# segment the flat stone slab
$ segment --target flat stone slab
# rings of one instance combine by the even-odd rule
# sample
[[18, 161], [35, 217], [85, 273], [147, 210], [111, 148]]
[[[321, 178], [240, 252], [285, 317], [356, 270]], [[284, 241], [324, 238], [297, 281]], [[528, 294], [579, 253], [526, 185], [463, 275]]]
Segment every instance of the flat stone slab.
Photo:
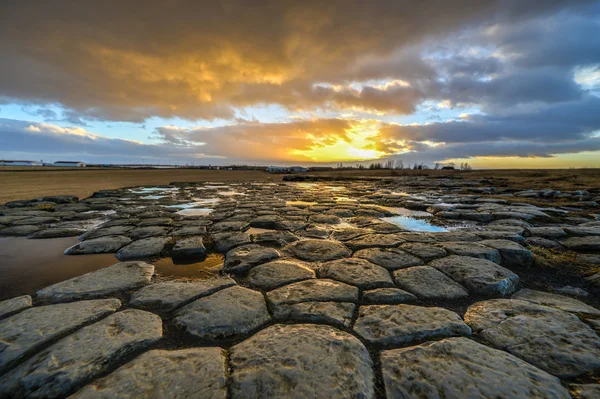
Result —
[[37, 292], [36, 297], [54, 302], [60, 302], [78, 299], [86, 299], [99, 297], [125, 290], [141, 287], [149, 283], [154, 272], [154, 266], [145, 262], [135, 261], [123, 262], [82, 275], [47, 287]]
[[321, 323], [339, 327], [349, 327], [356, 307], [355, 303], [339, 302], [303, 302], [292, 304], [282, 304], [275, 307], [273, 311], [273, 317], [278, 321], [289, 321], [311, 323]]
[[171, 231], [171, 227], [159, 226], [148, 226], [146, 227], [142, 227], [136, 228], [127, 232], [127, 235], [134, 240], [138, 240], [144, 238], [156, 236], [165, 236]]
[[230, 356], [231, 374], [230, 394], [233, 399], [242, 398], [273, 398], [277, 397], [316, 398], [325, 395], [330, 399], [345, 398], [375, 398], [373, 365], [367, 349], [356, 337], [328, 326], [304, 324], [299, 325], [276, 325], [266, 328], [245, 341], [232, 347]]
[[478, 243], [468, 242], [445, 242], [437, 244], [446, 250], [450, 254], [462, 256], [466, 256], [483, 259], [499, 264], [501, 261], [501, 257], [498, 250]]
[[129, 305], [141, 308], [156, 309], [162, 311], [171, 311], [180, 306], [198, 298], [212, 294], [221, 289], [236, 285], [235, 281], [227, 276], [213, 279], [189, 282], [183, 282], [171, 281], [148, 285], [135, 292], [132, 296]]
[[377, 289], [367, 290], [363, 292], [362, 299], [363, 303], [370, 304], [396, 304], [413, 302], [417, 300], [416, 296], [408, 292], [401, 289], [395, 288], [375, 288]]
[[557, 378], [505, 352], [490, 348], [466, 338], [456, 337], [412, 347], [383, 351], [381, 355], [382, 370], [387, 398], [457, 398], [542, 398], [567, 399], [571, 397]]
[[373, 248], [378, 247], [380, 248], [395, 247], [399, 245], [405, 241], [400, 234], [367, 234], [345, 242], [347, 246], [354, 250], [358, 250], [368, 248]]
[[238, 286], [235, 286], [218, 291], [211, 295], [196, 300], [180, 309], [176, 314], [174, 324], [188, 333], [203, 339], [214, 340], [247, 334], [269, 322], [271, 318], [268, 312], [263, 295], [259, 292]]
[[5, 300], [0, 302], [0, 318], [3, 318], [14, 313], [19, 312], [32, 306], [32, 299], [30, 295], [21, 296]]
[[442, 308], [432, 307], [427, 307], [399, 304], [397, 305], [375, 305], [361, 306], [354, 330], [369, 343], [382, 346], [386, 345], [401, 346], [424, 340], [456, 336], [471, 336], [471, 328], [465, 324], [458, 314]]
[[422, 259], [426, 262], [439, 258], [447, 256], [447, 252], [442, 248], [436, 246], [423, 243], [415, 242], [408, 242], [410, 243], [405, 243], [400, 246], [400, 249]]
[[546, 226], [542, 227], [529, 227], [525, 230], [529, 235], [552, 239], [562, 238], [566, 235], [565, 231], [561, 228], [557, 226]]
[[278, 247], [283, 247], [288, 244], [299, 240], [299, 238], [291, 232], [283, 230], [284, 231], [270, 231], [258, 234], [254, 238], [254, 242], [258, 244], [271, 246]]
[[578, 399], [597, 399], [600, 395], [600, 384], [573, 384], [568, 386], [573, 394], [573, 398]]
[[207, 251], [204, 245], [202, 237], [198, 236], [192, 236], [184, 238], [178, 240], [172, 250], [171, 256], [173, 260], [178, 261], [192, 261], [196, 260], [199, 261], [205, 259], [207, 254]]
[[315, 272], [311, 269], [298, 262], [283, 260], [276, 260], [255, 267], [250, 270], [244, 281], [247, 284], [254, 288], [268, 291], [279, 287], [288, 284], [303, 280], [315, 278]]
[[573, 237], [560, 241], [561, 244], [570, 249], [576, 251], [600, 251], [600, 236], [587, 236], [583, 237]]
[[42, 230], [33, 233], [28, 236], [29, 239], [43, 239], [58, 238], [71, 237], [78, 236], [86, 232], [86, 230], [77, 228], [50, 228]]
[[327, 240], [312, 239], [308, 239], [295, 242], [285, 247], [284, 250], [297, 258], [306, 261], [328, 261], [348, 257], [351, 255], [352, 251], [341, 243]]
[[478, 242], [481, 244], [496, 249], [500, 253], [501, 261], [500, 263], [505, 266], [511, 266], [515, 267], [532, 265], [534, 261], [533, 255], [530, 251], [519, 244], [513, 241], [502, 239], [495, 239], [491, 240], [485, 240]]
[[512, 299], [522, 300], [562, 310], [564, 311], [586, 315], [600, 315], [600, 310], [586, 304], [578, 300], [568, 297], [560, 295], [548, 293], [540, 291], [528, 289], [522, 289], [511, 296]]
[[67, 396], [75, 389], [108, 370], [113, 364], [117, 363], [129, 353], [145, 348], [162, 337], [162, 323], [160, 317], [144, 311], [129, 309], [121, 312], [117, 312], [98, 322], [83, 328], [47, 348], [7, 373], [0, 378], [0, 397], [23, 398], [54, 398]]
[[196, 398], [226, 398], [226, 374], [225, 353], [221, 348], [210, 347], [206, 348], [195, 348], [169, 351], [165, 350], [152, 350], [142, 354], [106, 377], [93, 382], [82, 389], [69, 398], [93, 399], [110, 398], [141, 398], [158, 395], [175, 399]]
[[364, 259], [370, 262], [383, 267], [389, 270], [394, 270], [401, 269], [413, 266], [422, 265], [423, 263], [420, 259], [397, 248], [366, 248], [358, 251], [354, 253], [353, 257]]
[[419, 297], [427, 299], [456, 299], [465, 298], [469, 295], [468, 291], [443, 273], [432, 267], [428, 266], [417, 266], [399, 270], [394, 272], [394, 279], [397, 286]]
[[358, 302], [359, 288], [340, 282], [327, 279], [310, 279], [280, 287], [267, 293], [268, 300], [275, 306], [283, 304], [291, 304], [305, 302]]
[[250, 244], [234, 248], [226, 253], [224, 264], [223, 271], [227, 273], [241, 273], [247, 271], [253, 267], [270, 261], [278, 258], [281, 256], [280, 252], [274, 249], [254, 244]]
[[525, 301], [510, 299], [498, 299], [475, 303], [466, 311], [465, 320], [484, 340], [499, 349], [503, 349], [544, 370], [560, 378], [571, 378], [599, 370], [600, 366], [600, 339], [596, 333], [576, 316], [570, 313]]
[[393, 287], [393, 283], [389, 272], [384, 268], [374, 264], [366, 260], [358, 258], [349, 258], [331, 261], [323, 264], [318, 270], [319, 277], [324, 278], [328, 278], [339, 281], [365, 289], [388, 287]]
[[220, 233], [216, 234], [213, 234], [213, 238], [216, 244], [215, 247], [218, 252], [225, 253], [231, 249], [235, 247], [243, 245], [250, 244], [251, 242], [249, 234], [245, 233]]
[[133, 241], [129, 238], [124, 236], [107, 236], [88, 240], [81, 242], [65, 250], [65, 255], [81, 255], [107, 253], [114, 253], [123, 247], [131, 243]]
[[121, 302], [116, 299], [105, 299], [76, 302], [31, 308], [0, 321], [0, 340], [2, 344], [0, 348], [0, 372], [6, 371], [24, 357], [33, 353], [47, 343], [62, 336], [87, 323], [95, 321], [115, 311], [121, 307]]
[[82, 241], [107, 236], [115, 236], [124, 235], [134, 227], [130, 226], [113, 226], [111, 227], [99, 228], [91, 230], [79, 236], [79, 239]]
[[148, 237], [135, 241], [120, 249], [116, 254], [117, 258], [122, 261], [140, 259], [145, 259], [163, 254], [166, 244], [170, 242], [171, 238], [169, 237]]
[[471, 292], [480, 295], [501, 297], [512, 294], [516, 289], [520, 281], [518, 276], [509, 270], [487, 260], [465, 256], [459, 256], [453, 255], [445, 258], [438, 259], [431, 262], [427, 265], [434, 267], [448, 276]]

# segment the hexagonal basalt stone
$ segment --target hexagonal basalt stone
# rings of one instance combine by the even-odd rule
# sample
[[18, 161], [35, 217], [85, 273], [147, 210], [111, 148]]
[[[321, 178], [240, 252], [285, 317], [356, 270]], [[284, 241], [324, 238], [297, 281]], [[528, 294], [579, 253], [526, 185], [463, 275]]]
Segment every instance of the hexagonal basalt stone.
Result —
[[310, 279], [291, 284], [278, 288], [267, 293], [268, 300], [275, 306], [283, 304], [289, 304], [305, 302], [358, 302], [359, 288], [333, 280], [323, 279]]
[[401, 245], [400, 249], [420, 258], [427, 262], [439, 258], [444, 257], [448, 254], [444, 249], [436, 246], [422, 243], [417, 243], [409, 242]]
[[383, 351], [381, 355], [382, 370], [387, 398], [449, 398], [457, 399], [469, 397], [476, 398], [539, 398], [570, 399], [569, 394], [557, 378], [507, 353], [487, 347], [466, 338], [456, 337], [412, 347]]
[[324, 278], [329, 278], [359, 287], [363, 289], [368, 289], [386, 287], [393, 287], [393, 283], [389, 272], [385, 269], [366, 260], [358, 258], [350, 258], [331, 261], [323, 264], [318, 270], [319, 277]]
[[75, 394], [71, 398], [140, 398], [158, 395], [176, 399], [191, 398], [226, 398], [226, 368], [224, 351], [220, 348], [194, 348], [170, 351], [164, 350], [152, 350], [141, 355], [118, 369], [109, 375], [88, 385]]
[[100, 228], [89, 231], [78, 237], [82, 241], [108, 236], [118, 236], [123, 235], [134, 228], [131, 226], [114, 226], [112, 227]]
[[242, 273], [256, 266], [278, 258], [280, 257], [280, 253], [275, 249], [254, 244], [250, 244], [234, 248], [226, 253], [223, 271], [227, 273]]
[[363, 303], [370, 304], [396, 304], [413, 302], [417, 300], [416, 296], [406, 291], [396, 288], [378, 288], [371, 290], [367, 290], [363, 292], [362, 299]]
[[501, 239], [496, 239], [494, 240], [484, 240], [479, 242], [479, 243], [498, 250], [501, 257], [501, 264], [505, 266], [527, 266], [533, 264], [534, 260], [533, 255], [530, 251], [513, 241]]
[[302, 398], [326, 396], [331, 399], [344, 398], [375, 398], [373, 365], [367, 350], [359, 340], [351, 335], [328, 326], [302, 324], [300, 325], [276, 325], [263, 330], [231, 349], [230, 363], [232, 368], [230, 392], [232, 398], [258, 398], [291, 397]]
[[42, 229], [42, 227], [35, 225], [22, 225], [18, 226], [11, 226], [3, 228], [0, 228], [0, 236], [27, 236], [38, 231]]
[[76, 228], [65, 228], [53, 227], [55, 228], [50, 228], [38, 231], [33, 233], [28, 236], [29, 239], [45, 239], [56, 238], [71, 237], [78, 236], [86, 232], [84, 229]]
[[600, 395], [600, 384], [573, 384], [569, 386], [569, 387], [573, 395], [573, 398], [578, 399], [597, 399]]
[[210, 227], [210, 231], [214, 233], [231, 232], [239, 232], [248, 226], [248, 223], [244, 221], [223, 221], [214, 224]]
[[278, 247], [282, 247], [292, 242], [298, 241], [300, 239], [289, 231], [267, 231], [269, 232], [260, 233], [253, 237], [253, 242], [258, 244], [271, 246]]
[[250, 244], [251, 242], [249, 234], [245, 233], [218, 233], [212, 235], [215, 243], [215, 248], [218, 252], [225, 253], [231, 249], [243, 245]]
[[450, 254], [462, 256], [466, 256], [483, 259], [499, 264], [501, 261], [500, 253], [497, 249], [488, 247], [479, 243], [467, 242], [445, 242], [438, 244], [442, 247]]
[[246, 288], [235, 286], [217, 292], [211, 295], [199, 299], [185, 306], [178, 311], [174, 320], [174, 324], [188, 333], [204, 339], [214, 340], [236, 336], [243, 335], [259, 328], [271, 320], [262, 294]]
[[120, 249], [116, 254], [117, 258], [121, 261], [139, 259], [146, 259], [155, 256], [159, 256], [165, 254], [166, 245], [171, 241], [171, 237], [148, 237], [133, 242]]
[[170, 227], [160, 226], [147, 226], [145, 227], [141, 227], [131, 230], [126, 234], [134, 240], [138, 240], [143, 238], [159, 236], [164, 236], [168, 234], [171, 229]]
[[67, 301], [77, 299], [86, 299], [98, 297], [125, 290], [141, 287], [149, 283], [154, 272], [154, 266], [143, 262], [135, 261], [130, 262], [123, 262], [82, 275], [47, 287], [37, 292], [39, 298], [55, 302]]
[[368, 248], [357, 251], [352, 257], [361, 258], [390, 270], [395, 270], [424, 264], [421, 260], [397, 248]]
[[481, 259], [465, 256], [456, 256], [454, 255], [432, 261], [428, 265], [436, 268], [473, 293], [488, 296], [498, 296], [502, 297], [513, 293], [516, 289], [519, 283], [519, 277], [511, 271], [485, 259]]
[[394, 278], [397, 286], [422, 298], [429, 299], [456, 299], [465, 298], [469, 295], [466, 289], [435, 268], [427, 266], [418, 266], [395, 271]]
[[245, 279], [245, 283], [253, 287], [263, 290], [271, 290], [281, 286], [303, 280], [315, 278], [315, 272], [311, 269], [298, 262], [281, 260], [283, 261], [274, 261], [257, 266], [251, 269]]
[[123, 247], [131, 243], [132, 240], [124, 236], [107, 236], [88, 240], [81, 242], [65, 250], [65, 255], [80, 255], [106, 253], [114, 253]]
[[314, 214], [309, 217], [309, 221], [310, 223], [321, 224], [326, 224], [333, 225], [341, 223], [341, 219], [338, 217], [333, 215], [321, 214]]
[[356, 307], [355, 303], [339, 302], [303, 302], [292, 304], [284, 304], [276, 306], [273, 311], [273, 317], [278, 321], [288, 321], [312, 323], [321, 323], [339, 327], [349, 327]]
[[335, 229], [332, 234], [332, 238], [336, 240], [344, 242], [364, 235], [373, 233], [372, 229], [360, 228], [345, 228], [341, 229]]
[[351, 255], [351, 250], [342, 244], [334, 241], [312, 239], [308, 239], [295, 242], [285, 247], [284, 250], [299, 259], [306, 261], [328, 261], [347, 257]]
[[570, 249], [576, 251], [600, 251], [600, 236], [587, 236], [583, 237], [572, 237], [561, 241], [560, 243]]
[[400, 304], [398, 305], [369, 305], [360, 307], [358, 318], [355, 324], [354, 329], [360, 336], [370, 343], [376, 345], [405, 345], [424, 340], [454, 336], [467, 336], [471, 335], [471, 330], [456, 313], [442, 308], [432, 307], [424, 307]]
[[21, 296], [5, 300], [0, 302], [0, 318], [3, 318], [17, 312], [19, 312], [32, 306], [32, 299], [30, 295]]
[[513, 294], [511, 298], [514, 299], [522, 300], [574, 313], [579, 314], [600, 316], [600, 310], [586, 304], [578, 300], [565, 296], [528, 289], [523, 289]]
[[550, 373], [561, 378], [570, 378], [600, 370], [600, 339], [596, 333], [576, 316], [570, 313], [520, 300], [497, 299], [475, 303], [466, 311], [465, 320], [483, 339], [498, 348], [505, 350]]
[[139, 310], [128, 309], [111, 315], [100, 321], [85, 327], [52, 345], [0, 377], [0, 397], [21, 398], [50, 398], [65, 397], [78, 387], [83, 385], [105, 372], [111, 367], [120, 361], [129, 353], [145, 348], [162, 337], [162, 322], [158, 316]]
[[346, 245], [354, 250], [359, 250], [361, 249], [378, 247], [382, 248], [391, 247], [395, 247], [399, 245], [405, 241], [399, 234], [367, 234], [345, 242]]
[[200, 261], [206, 258], [207, 254], [207, 251], [204, 245], [202, 237], [198, 236], [190, 236], [178, 240], [174, 246], [171, 255], [173, 260], [178, 261]]

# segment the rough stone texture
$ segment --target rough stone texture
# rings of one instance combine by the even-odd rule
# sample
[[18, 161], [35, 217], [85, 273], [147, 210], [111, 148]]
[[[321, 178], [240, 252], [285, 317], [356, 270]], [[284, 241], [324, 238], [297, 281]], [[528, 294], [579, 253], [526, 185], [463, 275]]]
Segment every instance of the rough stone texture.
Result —
[[401, 304], [397, 305], [369, 305], [360, 307], [358, 318], [355, 324], [354, 329], [359, 335], [371, 344], [380, 345], [407, 345], [421, 340], [463, 335], [470, 336], [471, 330], [456, 313], [442, 308], [432, 307], [424, 307]]
[[5, 300], [0, 302], [0, 319], [17, 312], [19, 312], [32, 306], [32, 299], [30, 295], [21, 296]]
[[365, 259], [372, 263], [376, 264], [390, 270], [395, 270], [424, 264], [421, 260], [397, 248], [369, 248], [360, 250], [354, 253], [353, 257]]
[[212, 294], [218, 290], [232, 286], [236, 284], [234, 280], [228, 277], [222, 277], [213, 279], [189, 282], [183, 282], [171, 281], [149, 285], [144, 287], [133, 294], [129, 304], [136, 307], [157, 309], [163, 311], [170, 311], [179, 306], [195, 299]]
[[146, 227], [140, 227], [127, 232], [127, 235], [134, 240], [138, 240], [144, 238], [156, 236], [166, 236], [172, 228], [161, 226], [148, 226]]
[[81, 255], [105, 253], [115, 253], [121, 248], [133, 242], [128, 237], [122, 236], [108, 236], [99, 238], [83, 241], [65, 250], [65, 255]]
[[359, 292], [358, 288], [347, 284], [332, 280], [324, 279], [311, 279], [287, 285], [274, 290], [267, 293], [268, 300], [276, 306], [283, 304], [289, 304], [305, 302], [357, 302]]
[[555, 226], [545, 226], [543, 227], [528, 227], [526, 230], [529, 235], [533, 236], [537, 236], [550, 239], [555, 239], [563, 237], [567, 234], [565, 232], [562, 228]]
[[267, 262], [280, 257], [280, 252], [274, 249], [253, 244], [233, 248], [226, 254], [223, 271], [227, 273], [241, 273], [246, 271], [253, 267]]
[[216, 243], [215, 247], [218, 252], [225, 253], [235, 247], [243, 245], [250, 244], [250, 238], [249, 234], [245, 233], [221, 233], [212, 235]]
[[288, 321], [312, 323], [323, 323], [341, 327], [349, 327], [353, 316], [356, 305], [354, 303], [340, 302], [302, 302], [294, 304], [283, 304], [274, 308], [273, 315], [276, 320], [281, 321]]
[[596, 399], [600, 397], [600, 384], [574, 384], [569, 387], [573, 395], [573, 398], [578, 399]]
[[198, 236], [191, 236], [178, 240], [172, 250], [172, 259], [176, 261], [192, 261], [196, 260], [198, 261], [206, 258], [207, 251], [203, 243], [202, 237]]
[[587, 236], [583, 237], [572, 237], [561, 241], [561, 244], [572, 250], [579, 251], [600, 251], [600, 236]]
[[170, 237], [149, 237], [135, 241], [120, 249], [116, 254], [118, 259], [124, 261], [126, 260], [143, 259], [161, 255], [165, 249], [165, 245], [171, 240]]
[[297, 258], [306, 261], [328, 261], [351, 256], [351, 250], [342, 244], [334, 241], [312, 239], [308, 239], [295, 242], [285, 247], [285, 251], [290, 253]]
[[232, 368], [230, 392], [232, 398], [313, 398], [325, 396], [332, 399], [343, 398], [375, 398], [373, 365], [367, 350], [359, 340], [351, 335], [328, 326], [314, 325], [276, 325], [263, 330], [231, 349], [230, 363]]
[[262, 326], [271, 320], [262, 294], [246, 288], [235, 286], [217, 292], [209, 296], [203, 297], [185, 306], [178, 311], [173, 323], [187, 332], [200, 338], [213, 340], [246, 334]]
[[389, 272], [385, 269], [366, 260], [358, 258], [350, 258], [331, 261], [323, 264], [318, 270], [319, 277], [324, 278], [329, 278], [356, 286], [362, 289], [368, 289], [386, 287], [393, 287], [393, 283]]
[[525, 301], [517, 300], [498, 299], [475, 303], [466, 311], [465, 320], [483, 339], [499, 349], [503, 349], [548, 372], [561, 378], [571, 378], [600, 369], [600, 339], [596, 333], [576, 316], [570, 313]]
[[315, 272], [311, 269], [302, 265], [298, 262], [290, 261], [274, 261], [257, 266], [251, 269], [245, 279], [247, 284], [258, 289], [265, 290], [271, 290], [281, 286], [303, 280], [315, 278]]
[[484, 240], [479, 243], [498, 250], [501, 257], [501, 264], [505, 266], [527, 266], [532, 265], [534, 261], [533, 254], [527, 249], [513, 241], [501, 239], [495, 240]]
[[118, 369], [108, 376], [88, 385], [71, 397], [75, 399], [128, 398], [171, 398], [175, 399], [194, 398], [226, 399], [226, 368], [224, 351], [220, 348], [210, 347], [208, 348], [194, 348], [170, 351], [164, 350], [153, 350], [145, 353]]
[[93, 239], [106, 236], [116, 236], [123, 235], [133, 228], [130, 226], [111, 226], [113, 227], [100, 228], [94, 229], [87, 232], [78, 237], [82, 242], [89, 239]]
[[288, 231], [271, 231], [258, 234], [254, 237], [254, 242], [258, 244], [278, 247], [282, 247], [292, 242], [298, 241], [299, 238], [290, 232]]
[[499, 264], [501, 261], [501, 257], [499, 251], [497, 250], [478, 243], [468, 242], [447, 242], [438, 244], [443, 247], [450, 254], [462, 256], [466, 256], [483, 259]]
[[33, 233], [28, 236], [29, 239], [44, 239], [57, 238], [70, 237], [77, 236], [85, 232], [87, 230], [76, 228], [51, 228], [42, 230]]
[[526, 244], [530, 246], [535, 246], [550, 249], [554, 249], [559, 251], [563, 251], [566, 249], [563, 245], [556, 241], [544, 238], [538, 237], [527, 237], [526, 240]]
[[373, 232], [372, 230], [364, 228], [345, 228], [343, 229], [336, 229], [332, 234], [332, 238], [339, 241], [347, 241]]
[[435, 399], [440, 398], [452, 399], [473, 398], [539, 398], [570, 399], [569, 394], [557, 378], [507, 353], [487, 347], [466, 338], [458, 337], [406, 348], [383, 351], [381, 355], [382, 370], [387, 398], [410, 398], [414, 397]]
[[454, 299], [465, 298], [469, 295], [468, 291], [443, 273], [432, 267], [428, 266], [416, 266], [410, 268], [394, 271], [394, 279], [397, 286], [422, 298], [429, 299]]
[[586, 304], [578, 300], [564, 296], [528, 289], [523, 289], [513, 294], [511, 298], [514, 299], [522, 300], [570, 312], [588, 315], [600, 315], [600, 310]]
[[18, 226], [13, 226], [2, 228], [0, 228], [0, 236], [27, 236], [37, 231], [42, 229], [42, 227], [34, 225], [22, 225]]
[[41, 299], [57, 302], [98, 297], [124, 290], [131, 289], [143, 286], [149, 283], [154, 271], [154, 266], [143, 262], [135, 261], [130, 262], [123, 262], [76, 277], [47, 287], [37, 292], [37, 296]]
[[428, 265], [436, 268], [473, 293], [488, 296], [498, 296], [502, 297], [513, 293], [516, 289], [519, 283], [519, 277], [509, 270], [487, 260], [464, 256], [450, 256], [445, 258], [434, 260]]
[[25, 356], [34, 352], [48, 342], [60, 337], [85, 324], [99, 319], [117, 310], [121, 306], [121, 302], [115, 299], [84, 301], [31, 308], [0, 321], [0, 341], [2, 345], [0, 349], [0, 372], [5, 371]]
[[427, 262], [439, 258], [444, 257], [448, 254], [444, 249], [436, 246], [417, 242], [416, 243], [410, 242], [401, 245], [401, 249], [409, 253], [422, 259]]
[[150, 313], [138, 310], [129, 309], [111, 315], [98, 322], [83, 328], [52, 345], [23, 363], [0, 378], [0, 397], [23, 398], [53, 398], [66, 396], [74, 389], [106, 371], [111, 365], [117, 363], [130, 352], [141, 350], [162, 337], [162, 323], [159, 317]]
[[395, 304], [413, 302], [417, 300], [416, 296], [406, 291], [396, 288], [376, 288], [378, 289], [368, 290], [363, 292], [362, 299], [364, 303], [371, 304]]
[[226, 232], [238, 232], [242, 230], [248, 226], [248, 223], [245, 221], [224, 221], [226, 222], [221, 222], [213, 224], [210, 228], [211, 232], [219, 233]]
[[367, 248], [378, 247], [382, 248], [389, 247], [395, 247], [399, 245], [405, 241], [400, 234], [367, 234], [345, 242], [347, 246], [354, 250], [358, 250]]

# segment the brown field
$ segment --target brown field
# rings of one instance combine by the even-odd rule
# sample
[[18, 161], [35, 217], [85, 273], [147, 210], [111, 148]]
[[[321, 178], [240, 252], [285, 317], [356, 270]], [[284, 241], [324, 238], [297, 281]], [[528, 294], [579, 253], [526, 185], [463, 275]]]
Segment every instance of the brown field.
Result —
[[[163, 185], [177, 181], [181, 182], [270, 180], [275, 181], [281, 180], [283, 175], [271, 174], [260, 171], [243, 171], [176, 169], [104, 169], [86, 168], [82, 169], [58, 168], [23, 168], [0, 167], [0, 204], [14, 200], [36, 198], [47, 195], [69, 194], [84, 198], [99, 190], [146, 185]], [[312, 172], [307, 174], [337, 177], [361, 176], [378, 177], [413, 176], [423, 176], [472, 179], [489, 179], [489, 186], [505, 186], [521, 189], [554, 189], [564, 191], [581, 189], [600, 188], [600, 169], [555, 169], [551, 170], [482, 170], [460, 171], [410, 170], [359, 170]]]

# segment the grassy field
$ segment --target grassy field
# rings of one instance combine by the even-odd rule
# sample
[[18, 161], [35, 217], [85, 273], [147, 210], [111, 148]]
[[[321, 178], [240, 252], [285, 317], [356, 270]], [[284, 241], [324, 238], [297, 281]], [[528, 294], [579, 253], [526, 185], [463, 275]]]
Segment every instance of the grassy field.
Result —
[[[277, 181], [281, 180], [283, 175], [271, 174], [260, 171], [236, 171], [177, 169], [105, 169], [83, 168], [79, 169], [57, 168], [0, 167], [0, 203], [21, 199], [30, 199], [48, 195], [69, 194], [84, 198], [99, 190], [144, 185], [162, 185], [177, 181]], [[401, 176], [424, 176], [466, 179], [488, 179], [487, 185], [500, 187], [505, 186], [521, 189], [545, 189], [549, 188], [564, 191], [581, 189], [600, 188], [600, 169], [566, 169], [562, 170], [483, 170], [461, 171], [410, 170], [361, 170], [310, 172], [308, 174], [339, 177], [356, 176], [390, 177]]]

